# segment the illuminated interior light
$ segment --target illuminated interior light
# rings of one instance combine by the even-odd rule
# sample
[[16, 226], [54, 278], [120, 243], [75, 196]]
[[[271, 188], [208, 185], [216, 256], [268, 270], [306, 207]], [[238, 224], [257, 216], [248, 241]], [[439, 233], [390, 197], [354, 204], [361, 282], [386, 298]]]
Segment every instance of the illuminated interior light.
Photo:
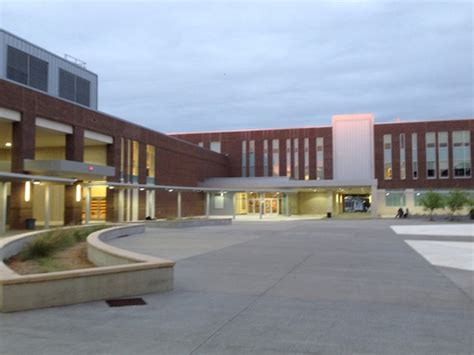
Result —
[[40, 181], [34, 181], [33, 184], [36, 185], [40, 185]]
[[107, 188], [111, 189], [114, 189], [114, 186], [110, 186]]
[[10, 142], [6, 142], [5, 145], [7, 147], [11, 147], [12, 145], [12, 143]]
[[25, 201], [28, 202], [30, 201], [31, 197], [31, 183], [30, 181], [26, 181], [25, 184]]
[[77, 185], [76, 186], [76, 202], [80, 202], [81, 200], [81, 185], [79, 184]]

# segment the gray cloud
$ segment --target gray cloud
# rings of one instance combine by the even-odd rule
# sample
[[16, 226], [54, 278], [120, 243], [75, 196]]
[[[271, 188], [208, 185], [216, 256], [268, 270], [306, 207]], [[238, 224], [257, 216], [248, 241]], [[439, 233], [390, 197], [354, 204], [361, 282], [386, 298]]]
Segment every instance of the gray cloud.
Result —
[[359, 112], [373, 112], [378, 122], [394, 120], [460, 118], [473, 117], [473, 3], [468, 1], [424, 2], [394, 2], [367, 0], [346, 2], [272, 1], [211, 2], [188, 1], [102, 2], [1, 2], [0, 7], [0, 26], [58, 54], [67, 53], [87, 61], [89, 69], [99, 74], [99, 104], [102, 111], [166, 132], [319, 125], [328, 125], [332, 114]]

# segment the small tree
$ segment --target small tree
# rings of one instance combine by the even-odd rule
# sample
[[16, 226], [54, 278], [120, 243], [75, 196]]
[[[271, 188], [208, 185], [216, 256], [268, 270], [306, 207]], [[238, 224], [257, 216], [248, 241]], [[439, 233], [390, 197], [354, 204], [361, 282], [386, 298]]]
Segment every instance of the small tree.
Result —
[[423, 206], [424, 210], [429, 210], [430, 214], [430, 221], [434, 220], [433, 219], [433, 213], [435, 209], [444, 208], [444, 200], [442, 196], [438, 193], [431, 191], [427, 191], [422, 197], [420, 201], [421, 206]]
[[451, 216], [451, 220], [455, 219], [454, 218], [455, 213], [460, 210], [470, 202], [464, 191], [454, 190], [449, 193], [449, 195], [445, 198], [445, 202], [446, 206], [450, 211]]

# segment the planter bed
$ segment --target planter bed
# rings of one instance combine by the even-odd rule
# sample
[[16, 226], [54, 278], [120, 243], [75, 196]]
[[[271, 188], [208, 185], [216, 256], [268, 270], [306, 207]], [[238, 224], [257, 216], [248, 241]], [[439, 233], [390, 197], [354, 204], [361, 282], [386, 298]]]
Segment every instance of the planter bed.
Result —
[[190, 218], [188, 219], [160, 220], [153, 220], [145, 222], [147, 227], [152, 228], [185, 228], [196, 227], [209, 226], [232, 225], [232, 218], [211, 218], [213, 219], [205, 218]]
[[87, 249], [88, 259], [97, 266], [92, 268], [27, 275], [19, 275], [5, 265], [3, 261], [19, 253], [26, 244], [45, 231], [27, 233], [4, 239], [0, 241], [0, 255], [2, 259], [0, 266], [0, 311], [7, 312], [64, 305], [122, 297], [171, 290], [173, 286], [173, 272], [174, 262], [168, 260], [125, 251], [106, 244], [105, 241], [126, 236], [143, 233], [145, 228], [143, 224], [131, 224], [133, 225], [116, 226], [94, 232], [87, 237]]

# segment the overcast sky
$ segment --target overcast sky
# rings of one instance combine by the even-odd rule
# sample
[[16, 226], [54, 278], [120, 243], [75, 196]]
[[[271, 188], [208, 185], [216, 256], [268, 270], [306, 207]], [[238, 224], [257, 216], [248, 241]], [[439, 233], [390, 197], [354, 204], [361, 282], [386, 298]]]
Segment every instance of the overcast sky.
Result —
[[86, 61], [87, 68], [99, 75], [99, 110], [165, 132], [291, 127], [329, 125], [333, 114], [373, 112], [377, 122], [392, 121], [399, 116], [403, 120], [462, 118], [473, 117], [473, 1], [416, 2], [358, 1], [248, 1], [232, 2], [170, 1], [120, 2], [114, 1], [64, 2], [52, 1], [32, 2], [0, 0], [0, 27], [60, 55], [66, 53]]

